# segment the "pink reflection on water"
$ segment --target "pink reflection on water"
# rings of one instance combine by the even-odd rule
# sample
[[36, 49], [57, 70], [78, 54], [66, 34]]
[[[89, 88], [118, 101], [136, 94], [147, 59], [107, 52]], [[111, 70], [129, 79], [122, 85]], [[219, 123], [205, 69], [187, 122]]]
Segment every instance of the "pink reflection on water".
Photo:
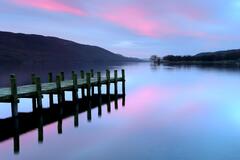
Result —
[[[64, 146], [70, 148], [74, 148], [74, 146], [78, 146], [78, 149], [88, 152], [93, 150], [97, 148], [101, 148], [107, 145], [112, 145], [111, 143], [120, 138], [124, 135], [127, 135], [138, 130], [138, 126], [139, 122], [145, 119], [145, 116], [149, 117], [148, 111], [152, 112], [154, 110], [150, 109], [157, 101], [165, 101], [171, 97], [170, 92], [164, 89], [153, 86], [147, 86], [135, 90], [135, 91], [128, 94], [126, 101], [126, 110], [123, 109], [118, 111], [114, 116], [114, 120], [113, 117], [109, 116], [103, 117], [100, 121], [84, 126], [83, 127], [88, 130], [85, 130], [82, 128], [80, 132], [75, 132], [77, 133], [72, 132], [71, 134], [78, 134], [79, 137], [83, 137], [85, 138], [73, 139], [68, 139]], [[93, 131], [96, 126], [98, 129], [97, 133]], [[100, 127], [99, 129], [99, 125], [103, 125]], [[89, 133], [89, 129], [92, 130]], [[121, 122], [118, 121], [121, 120]], [[74, 137], [76, 136], [71, 136]]]
[[[120, 134], [119, 135], [119, 136], [126, 135], [126, 136], [132, 133], [137, 132], [142, 132], [143, 126], [147, 127], [151, 127], [153, 124], [151, 124], [153, 119], [155, 118], [159, 118], [159, 115], [155, 115], [159, 113], [159, 111], [164, 110], [163, 105], [161, 105], [165, 103], [174, 97], [176, 92], [173, 90], [162, 87], [154, 86], [147, 86], [137, 89], [129, 95], [127, 97], [126, 106], [127, 110], [122, 116], [121, 114], [121, 118], [124, 117], [125, 123], [125, 124], [121, 126], [121, 130], [123, 130], [128, 131]], [[141, 124], [142, 128], [138, 126]], [[156, 123], [155, 125], [156, 128]]]
[[[158, 127], [167, 126], [175, 123], [188, 123], [189, 120], [197, 120], [198, 117], [202, 118], [202, 115], [210, 112], [211, 109], [208, 102], [206, 98], [201, 96], [208, 93], [208, 86], [202, 81], [197, 81], [194, 83], [182, 86], [178, 85], [173, 85], [165, 86], [161, 85], [148, 86], [140, 88], [136, 90], [129, 95], [127, 97], [126, 107], [128, 108], [124, 116], [130, 118], [132, 125], [128, 126], [131, 131], [134, 127], [136, 130], [140, 123], [142, 126], [153, 127]], [[216, 82], [213, 78], [210, 82]]]
[[129, 107], [127, 112], [124, 114], [133, 114], [131, 113], [136, 112], [139, 114], [143, 113], [144, 111], [149, 110], [149, 107], [153, 105], [157, 102], [157, 103], [160, 101], [165, 101], [170, 98], [171, 98], [172, 94], [172, 92], [166, 89], [157, 87], [155, 86], [147, 86], [145, 87], [139, 88], [139, 89], [133, 92], [129, 95], [127, 97], [127, 101], [126, 106]]

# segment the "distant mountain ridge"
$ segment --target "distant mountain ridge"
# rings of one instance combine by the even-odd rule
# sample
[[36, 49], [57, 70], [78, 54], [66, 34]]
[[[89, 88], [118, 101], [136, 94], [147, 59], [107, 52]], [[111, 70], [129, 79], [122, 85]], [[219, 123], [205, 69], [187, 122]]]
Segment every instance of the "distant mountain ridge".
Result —
[[215, 56], [213, 55], [218, 56], [222, 56], [235, 55], [233, 54], [238, 55], [240, 56], [240, 49], [233, 49], [231, 50], [218, 51], [214, 52], [204, 52], [194, 55], [197, 56]]
[[27, 66], [36, 65], [43, 65], [52, 66], [56, 67], [65, 65], [65, 66], [90, 64], [101, 63], [111, 64], [125, 62], [134, 62], [141, 61], [140, 59], [134, 58], [125, 57], [119, 54], [116, 54], [109, 51], [100, 47], [80, 44], [72, 41], [62, 39], [55, 37], [44, 36], [40, 35], [28, 34], [17, 33], [7, 32], [0, 31], [0, 63], [2, 66], [9, 65], [23, 65]]
[[237, 65], [240, 61], [240, 49], [235, 49], [231, 50], [222, 51], [212, 52], [205, 52], [197, 54], [192, 56], [188, 55], [182, 56], [168, 55], [164, 57], [163, 56], [163, 60], [170, 62], [184, 62], [182, 63], [191, 62], [197, 62], [199, 63], [206, 62], [231, 63], [237, 63]]

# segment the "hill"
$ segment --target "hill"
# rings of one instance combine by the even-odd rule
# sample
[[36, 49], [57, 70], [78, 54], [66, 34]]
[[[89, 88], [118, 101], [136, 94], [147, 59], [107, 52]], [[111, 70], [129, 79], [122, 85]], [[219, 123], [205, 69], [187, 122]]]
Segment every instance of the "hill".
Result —
[[80, 66], [94, 64], [112, 64], [126, 62], [133, 62], [140, 61], [139, 59], [126, 57], [118, 54], [115, 54], [105, 49], [95, 46], [85, 45], [81, 44], [71, 41], [62, 39], [55, 37], [51, 37], [39, 35], [34, 35], [17, 33], [5, 32], [0, 32], [0, 63], [2, 67], [11, 66], [13, 67], [21, 65], [22, 66], [29, 66], [40, 67], [44, 66], [49, 67], [68, 67], [80, 65]]
[[239, 56], [240, 58], [240, 49], [235, 49], [231, 50], [220, 51], [212, 52], [206, 52], [200, 53], [194, 56], [199, 56], [197, 57], [202, 56], [226, 56], [224, 57], [229, 56]]
[[238, 62], [240, 59], [240, 49], [236, 49], [234, 50], [219, 51], [215, 52], [205, 52], [197, 54], [193, 56], [179, 56], [169, 55], [164, 57], [163, 59], [167, 61], [185, 61], [183, 62], [190, 61], [208, 62], [222, 62], [226, 63], [227, 62]]

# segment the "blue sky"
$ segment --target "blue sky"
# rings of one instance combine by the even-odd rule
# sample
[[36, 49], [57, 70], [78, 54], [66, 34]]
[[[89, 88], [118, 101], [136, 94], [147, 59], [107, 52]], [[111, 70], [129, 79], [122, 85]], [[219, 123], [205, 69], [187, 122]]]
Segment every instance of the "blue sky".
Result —
[[178, 54], [182, 55], [189, 54], [195, 54], [201, 52], [240, 48], [240, 0], [213, 0], [209, 1], [201, 0], [100, 0], [4, 0], [0, 0], [0, 30], [25, 33], [32, 33], [58, 37], [75, 41], [80, 43], [100, 46], [114, 52], [128, 56], [132, 56], [146, 58], [153, 54], [157, 54], [161, 56], [168, 54]]

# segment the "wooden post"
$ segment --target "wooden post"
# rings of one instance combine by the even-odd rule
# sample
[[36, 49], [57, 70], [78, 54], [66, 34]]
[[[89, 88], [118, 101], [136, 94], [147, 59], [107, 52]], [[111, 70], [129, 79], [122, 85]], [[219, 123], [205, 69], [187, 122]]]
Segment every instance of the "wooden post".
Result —
[[99, 96], [98, 97], [98, 117], [101, 117], [102, 115], [102, 99], [101, 95]]
[[91, 69], [91, 76], [93, 79], [94, 75], [94, 71], [95, 70]]
[[15, 155], [19, 154], [20, 150], [20, 139], [19, 134], [15, 134], [13, 138], [14, 143], [13, 141], [14, 147], [14, 154], [17, 154]]
[[72, 78], [71, 76], [72, 79], [72, 81], [75, 73], [75, 71], [72, 71], [71, 74]]
[[[73, 82], [74, 80], [75, 72], [76, 71], [72, 71], [71, 74], [71, 78]], [[74, 82], [73, 83], [73, 89], [74, 87]]]
[[114, 70], [114, 91], [115, 95], [118, 95], [118, 88], [117, 84], [118, 80], [118, 74], [117, 70]]
[[[37, 101], [36, 103], [36, 97], [33, 97], [32, 100], [32, 107], [33, 111], [36, 111], [37, 106], [36, 105]], [[31, 75], [32, 83], [32, 84], [36, 84], [36, 75], [34, 74]]]
[[62, 134], [63, 130], [62, 128], [63, 114], [63, 105], [60, 104], [59, 108], [57, 109], [59, 109], [58, 122], [58, 127], [57, 125], [58, 129], [58, 134]]
[[78, 99], [78, 88], [77, 77], [77, 73], [76, 75], [73, 71], [72, 76], [73, 82], [73, 86], [72, 97], [73, 101], [77, 101]]
[[117, 87], [118, 79], [118, 71], [116, 70], [114, 70], [114, 88], [115, 100], [114, 98], [115, 106], [116, 111], [118, 108], [118, 85]]
[[126, 70], [122, 69], [122, 94], [125, 95], [126, 94], [125, 89], [125, 80], [126, 82], [125, 77], [125, 71]]
[[36, 79], [36, 75], [33, 73], [31, 76], [32, 84], [35, 84], [36, 82], [35, 83]]
[[[54, 102], [53, 99], [53, 95], [51, 92], [49, 95], [49, 103], [50, 107], [53, 106]], [[48, 81], [49, 83], [53, 82], [53, 75], [50, 71], [48, 74]]]
[[126, 95], [123, 95], [122, 102], [122, 106], [125, 107], [125, 101]]
[[109, 97], [110, 95], [110, 71], [108, 70], [106, 70], [106, 93]]
[[110, 95], [106, 97], [108, 97], [107, 100], [107, 112], [110, 113], [111, 111], [111, 101], [110, 96]]
[[110, 100], [111, 102], [110, 93], [110, 71], [108, 70], [106, 70], [106, 79], [107, 77], [106, 83], [106, 87], [107, 101], [107, 110], [109, 114], [111, 111], [111, 105]]
[[102, 86], [101, 81], [101, 72], [97, 72], [97, 79], [98, 93], [98, 117], [101, 117], [102, 115], [102, 97], [101, 84]]
[[[85, 89], [83, 85], [81, 88], [81, 97], [84, 98], [85, 96]], [[82, 70], [81, 69], [80, 76], [82, 80], [86, 77], [85, 76], [84, 71]]]
[[85, 74], [83, 70], [82, 71], [81, 69], [80, 74], [81, 79], [84, 79], [85, 78]]
[[98, 95], [100, 96], [102, 94], [101, 91], [102, 93], [101, 88], [101, 72], [97, 72], [97, 76], [98, 86]]
[[62, 134], [63, 130], [62, 132], [62, 118], [59, 118], [58, 123], [58, 134]]
[[91, 122], [92, 118], [91, 107], [91, 101], [88, 97], [87, 102], [88, 102], [87, 113], [87, 118], [88, 122]]
[[92, 87], [91, 86], [92, 90], [92, 97], [94, 94], [94, 88], [95, 88], [94, 84], [91, 85]]
[[[64, 72], [61, 72], [60, 76], [61, 74], [61, 81], [64, 81], [65, 79], [65, 77]], [[65, 101], [65, 93], [66, 92], [62, 91], [62, 100]]]
[[86, 74], [87, 78], [87, 96], [88, 100], [87, 98], [88, 105], [87, 114], [87, 119], [90, 123], [92, 119], [91, 108], [91, 104], [90, 95], [91, 81], [91, 73], [88, 73]]
[[43, 143], [44, 136], [43, 131], [43, 120], [42, 109], [40, 108], [38, 112], [38, 116], [39, 120], [38, 125], [38, 141], [39, 143]]
[[63, 101], [63, 96], [61, 86], [61, 77], [62, 76], [58, 75], [57, 74], [56, 79], [57, 92], [58, 96], [58, 104], [62, 103]]
[[14, 74], [10, 76], [11, 88], [11, 105], [12, 115], [13, 117], [17, 117], [18, 115], [18, 102], [17, 87], [16, 81], [16, 77]]
[[90, 93], [91, 81], [91, 77], [90, 73], [88, 73], [86, 74], [87, 78], [87, 94], [88, 100], [90, 97]]
[[42, 108], [42, 92], [41, 94], [42, 91], [40, 77], [37, 77], [36, 80], [36, 90], [37, 102], [38, 108], [42, 109], [40, 108]]
[[20, 144], [19, 129], [19, 121], [18, 117], [14, 117], [13, 119], [14, 133], [13, 141], [14, 149], [14, 154], [19, 154], [20, 150]]
[[101, 81], [101, 72], [97, 72], [97, 78], [98, 84], [97, 82], [98, 86], [98, 117], [101, 117], [102, 115], [102, 97], [101, 84], [102, 86]]
[[65, 77], [64, 72], [62, 72], [60, 73], [61, 77], [61, 81], [64, 81], [65, 79]]
[[125, 105], [126, 92], [125, 91], [125, 80], [126, 82], [125, 77], [125, 71], [126, 70], [122, 69], [122, 79], [121, 77], [122, 81], [122, 96], [123, 94], [122, 103], [123, 108]]
[[[95, 70], [91, 69], [91, 78], [94, 78], [94, 71]], [[92, 95], [94, 95], [94, 85], [91, 86], [92, 90]]]
[[85, 89], [83, 85], [81, 88], [81, 95], [83, 99], [85, 96]]
[[116, 111], [118, 108], [118, 95], [116, 93], [114, 101]]
[[79, 110], [79, 103], [76, 103], [75, 109], [74, 120], [74, 127], [78, 127], [79, 125], [79, 116], [78, 118]]

